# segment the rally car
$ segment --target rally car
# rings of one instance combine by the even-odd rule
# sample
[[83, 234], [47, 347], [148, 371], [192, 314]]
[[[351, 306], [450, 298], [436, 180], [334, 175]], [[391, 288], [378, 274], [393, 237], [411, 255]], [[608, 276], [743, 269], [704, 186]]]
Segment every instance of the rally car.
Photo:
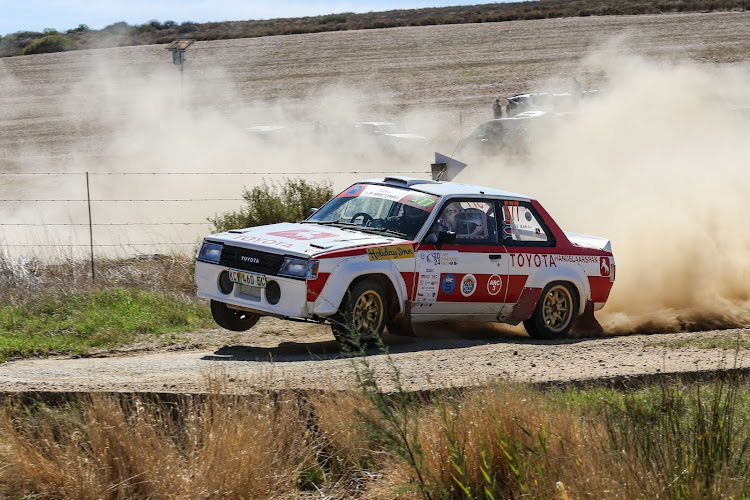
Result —
[[330, 323], [334, 336], [345, 346], [376, 341], [386, 327], [393, 334], [413, 335], [415, 322], [497, 321], [512, 324], [523, 322], [528, 335], [542, 339], [565, 338], [574, 326], [592, 330], [599, 328], [592, 313], [605, 305], [615, 279], [615, 262], [608, 239], [563, 232], [538, 201], [529, 197], [491, 188], [405, 177], [388, 177], [363, 181], [350, 186], [300, 223], [284, 223], [233, 230], [205, 237], [199, 250], [194, 274], [199, 296], [210, 300], [212, 315], [219, 326], [234, 331], [248, 330], [263, 316]]

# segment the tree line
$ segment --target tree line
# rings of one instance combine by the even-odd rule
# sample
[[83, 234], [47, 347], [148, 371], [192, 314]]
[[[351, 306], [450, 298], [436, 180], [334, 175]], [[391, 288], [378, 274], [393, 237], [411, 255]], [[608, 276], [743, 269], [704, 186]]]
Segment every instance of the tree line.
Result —
[[0, 37], [0, 57], [85, 49], [168, 43], [178, 38], [189, 38], [197, 40], [215, 40], [336, 31], [412, 26], [478, 23], [568, 17], [651, 14], [685, 12], [744, 11], [750, 7], [750, 0], [539, 0], [481, 5], [415, 9], [360, 13], [344, 13], [295, 18], [198, 23], [151, 20], [138, 26], [119, 21], [100, 30], [94, 30], [83, 24], [63, 32], [48, 28], [42, 32], [22, 31]]

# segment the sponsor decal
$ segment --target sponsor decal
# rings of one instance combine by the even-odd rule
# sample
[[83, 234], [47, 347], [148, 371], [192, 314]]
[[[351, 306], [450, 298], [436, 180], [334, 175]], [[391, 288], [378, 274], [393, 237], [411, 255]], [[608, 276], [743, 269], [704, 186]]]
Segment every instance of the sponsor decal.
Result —
[[443, 266], [457, 266], [459, 261], [459, 253], [456, 251], [449, 251], [445, 252], [427, 252], [423, 254], [421, 252], [420, 256], [425, 259], [428, 265]]
[[525, 219], [530, 222], [531, 222], [532, 218], [532, 216], [530, 212], [526, 211], [525, 214]]
[[609, 257], [603, 257], [588, 255], [533, 254], [521, 253], [510, 253], [511, 263], [511, 267], [522, 268], [543, 268], [556, 267], [560, 263], [598, 264], [600, 268], [600, 272], [602, 276], [609, 276], [610, 270]]
[[477, 287], [477, 281], [474, 275], [468, 274], [462, 278], [460, 286], [461, 294], [465, 297], [469, 297], [473, 294]]
[[436, 206], [437, 198], [429, 195], [423, 194], [413, 195], [415, 194], [410, 194], [399, 201], [405, 204], [419, 208], [424, 211], [431, 212], [434, 207]]
[[503, 233], [503, 238], [506, 239], [511, 239], [513, 238], [512, 229], [511, 225], [507, 222], [504, 219], [502, 223], [503, 227], [502, 229]]
[[292, 248], [293, 244], [272, 239], [268, 239], [263, 237], [251, 236], [241, 234], [234, 237], [233, 239], [247, 242], [256, 243], [262, 245], [272, 246], [282, 248]]
[[553, 257], [555, 261], [560, 262], [566, 262], [589, 263], [599, 263], [599, 258], [595, 256], [579, 255], [554, 255]]
[[360, 196], [364, 196], [376, 198], [387, 199], [394, 201], [400, 201], [404, 196], [404, 191], [402, 190], [391, 188], [385, 186], [367, 185], [360, 194]]
[[493, 296], [498, 294], [502, 288], [502, 278], [496, 274], [491, 276], [488, 280], [487, 287], [488, 293]]
[[354, 195], [363, 189], [363, 186], [361, 185], [356, 185], [347, 191], [346, 194], [352, 196], [350, 195]]
[[449, 294], [453, 292], [455, 288], [456, 284], [456, 279], [453, 274], [447, 274], [443, 277], [442, 284], [442, 290], [445, 294]]
[[537, 268], [544, 267], [546, 268], [551, 267], [557, 267], [556, 261], [560, 256], [556, 255], [540, 254], [518, 254], [510, 253], [511, 261], [511, 266], [516, 267], [524, 267], [529, 268], [533, 267]]
[[303, 229], [291, 230], [275, 232], [269, 232], [268, 235], [281, 237], [289, 239], [306, 241], [310, 240], [335, 237], [339, 235], [335, 233], [329, 233], [320, 231]]
[[403, 245], [397, 245], [378, 247], [371, 247], [366, 249], [366, 251], [370, 261], [384, 260], [406, 258], [412, 258], [415, 256], [413, 247], [407, 243]]

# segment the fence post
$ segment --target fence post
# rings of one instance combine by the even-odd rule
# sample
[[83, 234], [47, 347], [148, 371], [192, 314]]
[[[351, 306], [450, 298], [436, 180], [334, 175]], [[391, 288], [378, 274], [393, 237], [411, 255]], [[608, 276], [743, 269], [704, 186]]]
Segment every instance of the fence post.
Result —
[[91, 268], [92, 282], [95, 282], [95, 272], [94, 257], [93, 234], [93, 230], [91, 210], [91, 203], [89, 181], [89, 173], [87, 170], [86, 175], [87, 201], [88, 207], [89, 228], [90, 236], [90, 256]]

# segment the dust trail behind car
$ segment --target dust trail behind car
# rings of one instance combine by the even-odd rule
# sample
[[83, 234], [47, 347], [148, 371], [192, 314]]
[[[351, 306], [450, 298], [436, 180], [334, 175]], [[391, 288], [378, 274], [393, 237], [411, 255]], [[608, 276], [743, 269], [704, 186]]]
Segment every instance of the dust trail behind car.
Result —
[[535, 190], [540, 201], [550, 206], [566, 229], [592, 234], [607, 234], [617, 257], [617, 281], [606, 309], [597, 314], [610, 333], [678, 331], [750, 326], [750, 224], [748, 218], [750, 183], [747, 167], [750, 156], [750, 120], [733, 111], [739, 104], [750, 102], [749, 71], [687, 64], [677, 65], [603, 51], [589, 56], [585, 70], [604, 72], [609, 82], [606, 94], [584, 103], [581, 112], [563, 127], [534, 137], [532, 156], [522, 163], [506, 159], [467, 169], [461, 180], [493, 179], [496, 186], [519, 191]]

